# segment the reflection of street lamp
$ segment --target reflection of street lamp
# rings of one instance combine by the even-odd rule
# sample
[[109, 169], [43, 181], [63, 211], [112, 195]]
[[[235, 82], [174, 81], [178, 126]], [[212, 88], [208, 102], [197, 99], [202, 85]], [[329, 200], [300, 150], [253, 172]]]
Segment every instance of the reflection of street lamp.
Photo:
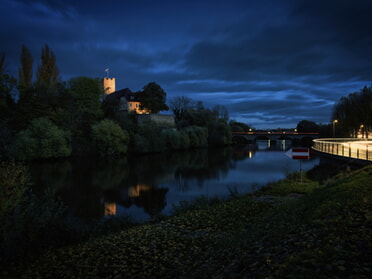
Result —
[[339, 122], [338, 121], [336, 118], [335, 120], [333, 120], [332, 124], [333, 122], [333, 138], [335, 138], [335, 124]]

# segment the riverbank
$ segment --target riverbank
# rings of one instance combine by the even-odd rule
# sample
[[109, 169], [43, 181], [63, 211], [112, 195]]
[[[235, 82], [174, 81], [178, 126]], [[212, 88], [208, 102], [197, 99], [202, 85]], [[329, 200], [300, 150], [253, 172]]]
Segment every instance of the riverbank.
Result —
[[273, 183], [253, 194], [236, 197], [228, 201], [218, 202], [188, 210], [155, 224], [146, 224], [79, 244], [48, 252], [26, 266], [18, 263], [1, 272], [1, 278], [21, 277], [26, 278], [284, 278], [368, 278], [372, 271], [370, 260], [372, 256], [372, 193], [371, 189], [372, 166], [350, 172], [344, 172], [320, 183], [316, 173], [310, 171], [300, 184], [298, 174], [293, 174], [286, 179]]

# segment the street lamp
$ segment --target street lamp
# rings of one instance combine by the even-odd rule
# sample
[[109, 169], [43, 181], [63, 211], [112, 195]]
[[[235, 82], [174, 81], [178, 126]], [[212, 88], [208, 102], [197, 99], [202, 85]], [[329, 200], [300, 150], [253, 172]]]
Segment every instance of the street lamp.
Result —
[[335, 124], [339, 122], [338, 121], [336, 118], [335, 120], [333, 120], [332, 124], [333, 122], [333, 138], [335, 138]]
[[361, 137], [364, 138], [364, 130], [363, 132], [364, 125], [362, 124], [361, 123], [360, 128]]

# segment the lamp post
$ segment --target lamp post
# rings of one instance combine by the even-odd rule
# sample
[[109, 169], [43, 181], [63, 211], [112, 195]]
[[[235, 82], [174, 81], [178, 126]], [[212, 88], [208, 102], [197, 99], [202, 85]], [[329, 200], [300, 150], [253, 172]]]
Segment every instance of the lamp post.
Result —
[[333, 138], [335, 138], [335, 124], [339, 122], [338, 121], [336, 118], [335, 120], [333, 120], [332, 124], [333, 122]]
[[364, 125], [362, 124], [361, 123], [360, 128], [361, 137], [364, 138], [364, 129], [363, 131]]

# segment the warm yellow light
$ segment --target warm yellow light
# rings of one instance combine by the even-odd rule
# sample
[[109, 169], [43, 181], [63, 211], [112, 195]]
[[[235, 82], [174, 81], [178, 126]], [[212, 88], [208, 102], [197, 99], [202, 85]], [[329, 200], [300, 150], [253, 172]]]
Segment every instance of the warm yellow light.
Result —
[[104, 202], [104, 216], [111, 215], [115, 215], [116, 213], [116, 203], [112, 202], [113, 203], [108, 202]]
[[332, 122], [334, 123], [338, 123], [338, 120], [336, 119]]

